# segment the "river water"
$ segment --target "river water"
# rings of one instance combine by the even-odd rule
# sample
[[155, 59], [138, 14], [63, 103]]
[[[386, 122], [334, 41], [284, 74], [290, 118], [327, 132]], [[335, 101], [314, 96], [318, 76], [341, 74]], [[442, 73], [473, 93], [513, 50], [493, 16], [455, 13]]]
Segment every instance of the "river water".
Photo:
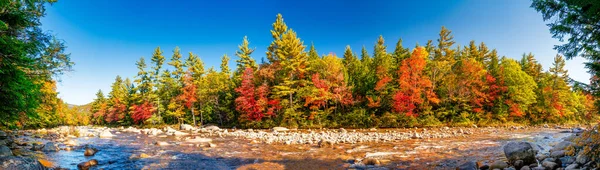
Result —
[[[383, 142], [358, 143], [354, 144], [336, 144], [330, 147], [320, 147], [316, 145], [302, 144], [269, 144], [259, 141], [238, 137], [225, 136], [221, 137], [213, 135], [209, 137], [216, 146], [191, 146], [184, 143], [187, 138], [206, 134], [194, 134], [186, 136], [170, 136], [160, 135], [151, 137], [140, 133], [119, 132], [118, 128], [110, 131], [117, 136], [109, 138], [87, 137], [80, 137], [72, 138], [79, 147], [69, 151], [64, 150], [46, 153], [46, 159], [53, 163], [55, 167], [70, 169], [77, 169], [77, 164], [93, 159], [98, 160], [99, 164], [90, 169], [347, 169], [352, 166], [351, 162], [356, 159], [375, 158], [380, 161], [379, 165], [371, 168], [408, 169], [453, 169], [462, 163], [468, 161], [476, 161], [484, 164], [488, 164], [496, 160], [506, 160], [501, 147], [509, 141], [527, 141], [536, 145], [541, 152], [546, 152], [561, 139], [570, 135], [564, 129], [544, 128], [462, 128], [473, 134], [439, 139], [412, 139]], [[395, 133], [411, 131], [420, 131], [424, 129], [384, 129], [377, 133]], [[85, 145], [100, 150], [93, 156], [87, 157], [83, 156]], [[168, 142], [168, 146], [160, 146], [155, 143]], [[440, 129], [429, 129], [425, 131], [432, 132]], [[149, 157], [140, 158], [141, 153]], [[365, 130], [364, 133], [375, 133]]]

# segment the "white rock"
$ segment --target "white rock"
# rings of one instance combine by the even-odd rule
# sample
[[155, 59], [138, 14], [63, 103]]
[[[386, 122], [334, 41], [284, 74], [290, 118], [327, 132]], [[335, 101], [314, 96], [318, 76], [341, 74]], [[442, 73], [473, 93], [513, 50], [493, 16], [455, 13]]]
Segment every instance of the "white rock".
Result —
[[155, 145], [162, 146], [166, 146], [171, 145], [169, 143], [161, 141], [157, 142], [155, 142]]
[[374, 157], [382, 157], [391, 155], [402, 154], [399, 152], [379, 152], [371, 153], [367, 152], [365, 156], [365, 158]]
[[179, 136], [190, 135], [188, 133], [177, 131], [173, 132], [172, 131], [172, 135]]
[[206, 130], [213, 131], [221, 130], [220, 129], [220, 128], [216, 126], [212, 125], [208, 126], [203, 128]]
[[64, 144], [68, 146], [75, 146], [78, 145], [74, 142], [76, 141], [71, 140], [69, 140], [64, 143]]
[[195, 139], [190, 139], [186, 140], [186, 142], [191, 143], [207, 143], [212, 142], [212, 139], [208, 138], [193, 138]]
[[99, 137], [104, 138], [110, 138], [116, 136], [114, 135], [108, 130], [106, 130], [102, 131], [99, 135]]
[[185, 124], [181, 124], [180, 127], [181, 131], [182, 130], [192, 131], [196, 129], [191, 125]]
[[282, 132], [289, 131], [289, 129], [284, 127], [274, 127], [271, 129], [275, 132]]

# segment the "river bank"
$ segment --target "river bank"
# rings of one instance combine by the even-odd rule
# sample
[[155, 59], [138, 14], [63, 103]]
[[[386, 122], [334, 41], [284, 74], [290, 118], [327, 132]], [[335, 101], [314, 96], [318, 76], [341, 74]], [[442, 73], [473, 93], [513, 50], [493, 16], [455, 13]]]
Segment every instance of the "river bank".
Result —
[[[75, 169], [79, 168], [104, 169], [294, 169], [419, 169], [453, 169], [467, 162], [477, 162], [481, 165], [491, 165], [497, 161], [508, 161], [501, 148], [511, 141], [524, 141], [532, 143], [540, 153], [550, 153], [551, 148], [575, 133], [571, 127], [554, 127], [544, 126], [536, 127], [518, 126], [505, 128], [493, 127], [479, 128], [475, 127], [463, 128], [456, 127], [395, 129], [306, 129], [299, 130], [283, 128], [263, 129], [224, 129], [214, 126], [200, 128], [184, 125], [179, 129], [168, 127], [162, 129], [152, 128], [148, 129], [92, 127], [60, 127], [51, 129], [29, 130], [8, 132], [2, 141], [12, 153], [14, 159], [27, 159], [34, 168], [41, 166], [56, 169]], [[85, 156], [86, 149], [98, 151], [91, 155]]]

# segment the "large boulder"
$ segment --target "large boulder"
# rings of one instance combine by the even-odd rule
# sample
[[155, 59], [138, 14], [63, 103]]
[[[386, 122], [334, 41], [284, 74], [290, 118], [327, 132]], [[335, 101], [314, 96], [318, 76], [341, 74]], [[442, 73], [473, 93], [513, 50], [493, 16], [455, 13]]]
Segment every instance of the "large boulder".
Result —
[[7, 146], [1, 145], [0, 146], [0, 157], [11, 156], [13, 156], [13, 154], [11, 150]]
[[554, 151], [558, 151], [567, 149], [570, 146], [575, 145], [572, 142], [568, 141], [563, 141], [561, 142], [553, 147], [554, 148], [550, 149], [550, 152]]
[[55, 152], [59, 151], [59, 149], [54, 142], [47, 142], [42, 149], [42, 151], [47, 152]]
[[45, 169], [41, 163], [37, 160], [32, 158], [22, 157], [12, 156], [8, 156], [6, 157], [0, 157], [0, 169], [7, 170], [43, 170]]
[[518, 160], [523, 160], [524, 164], [526, 165], [534, 163], [536, 163], [535, 156], [535, 152], [532, 147], [530, 143], [526, 142], [510, 142], [503, 147], [503, 148], [505, 155], [508, 159], [510, 163], [513, 163]]
[[555, 151], [551, 151], [550, 156], [550, 157], [554, 158], [558, 158], [563, 157], [566, 155], [566, 151], [564, 150], [553, 150]]

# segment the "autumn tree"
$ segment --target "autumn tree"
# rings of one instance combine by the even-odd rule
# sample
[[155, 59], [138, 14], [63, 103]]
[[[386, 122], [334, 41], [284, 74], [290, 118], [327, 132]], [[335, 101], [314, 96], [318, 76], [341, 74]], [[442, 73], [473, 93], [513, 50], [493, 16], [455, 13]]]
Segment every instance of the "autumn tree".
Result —
[[117, 123], [122, 120], [125, 116], [127, 111], [127, 104], [126, 97], [127, 93], [125, 84], [120, 76], [115, 77], [115, 81], [111, 86], [111, 90], [108, 97], [108, 109], [106, 115], [103, 119], [108, 123]]
[[399, 89], [393, 97], [394, 103], [393, 107], [396, 112], [405, 114], [409, 116], [418, 116], [417, 110], [419, 105], [428, 100], [434, 103], [438, 102], [436, 95], [429, 89], [432, 88], [432, 84], [428, 77], [423, 73], [426, 65], [426, 58], [428, 55], [424, 47], [419, 47], [414, 49], [410, 58], [403, 60], [398, 71], [398, 79]]
[[178, 96], [178, 99], [183, 102], [184, 106], [191, 111], [193, 125], [196, 126], [196, 122], [194, 110], [194, 105], [197, 100], [197, 94], [196, 96], [197, 91], [197, 87], [193, 80], [192, 73], [190, 68], [188, 68], [188, 72], [184, 75], [183, 80], [184, 80], [183, 85], [182, 93]]
[[70, 61], [70, 55], [65, 52], [66, 47], [63, 42], [54, 37], [51, 33], [43, 30], [40, 21], [42, 17], [46, 15], [46, 7], [56, 1], [51, 0], [42, 0], [38, 1], [3, 1], [0, 5], [2, 9], [0, 13], [0, 59], [0, 119], [4, 120], [0, 124], [1, 128], [22, 128], [22, 121], [38, 117], [41, 113], [37, 112], [42, 97], [48, 97], [39, 90], [48, 82], [53, 82], [52, 77], [56, 78], [66, 72], [70, 71], [74, 63]]
[[[451, 31], [442, 26], [439, 34], [439, 38], [437, 40], [437, 48], [432, 49], [434, 53], [433, 55], [430, 55], [431, 60], [428, 63], [426, 68], [429, 76], [431, 79], [432, 86], [431, 90], [438, 95], [441, 100], [441, 106], [446, 106], [452, 102], [449, 100], [453, 98], [448, 91], [453, 89], [447, 86], [453, 84], [449, 82], [457, 81], [452, 79], [453, 77], [452, 67], [456, 62], [456, 50], [451, 48], [455, 43], [452, 36]], [[446, 107], [441, 109], [447, 109]]]
[[554, 117], [561, 117], [566, 116], [573, 113], [568, 109], [569, 105], [574, 105], [575, 103], [570, 102], [571, 94], [570, 88], [568, 84], [568, 72], [564, 69], [565, 65], [565, 61], [561, 55], [556, 55], [553, 63], [549, 70], [550, 75], [549, 84], [549, 88], [545, 89], [551, 96], [550, 102], [552, 113]]
[[94, 122], [97, 124], [101, 124], [104, 119], [107, 107], [106, 99], [103, 92], [100, 90], [98, 90], [97, 94], [96, 92], [96, 97], [94, 100], [91, 104], [91, 110], [93, 118], [93, 122]]
[[370, 74], [374, 75], [375, 81], [374, 90], [371, 94], [367, 95], [370, 104], [378, 113], [382, 113], [390, 108], [391, 104], [391, 97], [393, 89], [392, 82], [393, 75], [391, 71], [394, 68], [392, 64], [394, 63], [392, 56], [387, 52], [385, 42], [382, 36], [379, 37], [374, 47], [373, 59], [373, 63], [371, 63]]
[[508, 107], [508, 111], [510, 115], [516, 117], [520, 117], [524, 116], [524, 112], [528, 109], [530, 105], [536, 102], [536, 98], [534, 90], [538, 86], [535, 82], [532, 77], [522, 70], [520, 64], [516, 61], [512, 59], [502, 58], [500, 64], [500, 72], [502, 80], [507, 88], [506, 98], [505, 103]]
[[260, 108], [257, 101], [256, 96], [256, 89], [253, 80], [254, 78], [253, 73], [253, 69], [247, 66], [242, 77], [241, 85], [235, 89], [239, 96], [239, 97], [235, 99], [236, 105], [236, 110], [244, 114], [243, 118], [244, 117], [251, 120], [261, 120], [264, 115]]

